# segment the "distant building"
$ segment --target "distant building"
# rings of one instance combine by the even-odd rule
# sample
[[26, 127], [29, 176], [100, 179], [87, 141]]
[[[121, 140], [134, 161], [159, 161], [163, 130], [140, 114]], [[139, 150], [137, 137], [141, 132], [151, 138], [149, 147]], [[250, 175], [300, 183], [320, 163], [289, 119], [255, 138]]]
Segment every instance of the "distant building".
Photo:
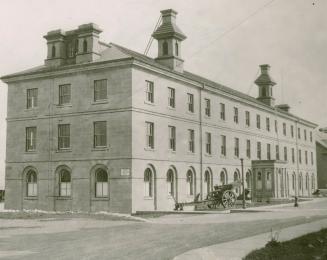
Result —
[[275, 105], [273, 94], [274, 81], [269, 74], [270, 65], [261, 65], [261, 74], [255, 82], [258, 86], [259, 94], [257, 99], [187, 71], [183, 69], [182, 42], [186, 37], [176, 24], [176, 12], [170, 9], [162, 11], [162, 23], [152, 35], [158, 42], [158, 56], [154, 59], [113, 43], [107, 44], [99, 40], [101, 29], [95, 24], [81, 25], [75, 30], [65, 32], [61, 30], [48, 32], [44, 37], [47, 41], [48, 54], [44, 65], [1, 78], [8, 86], [7, 144], [6, 165], [6, 192], [5, 207], [9, 209], [24, 209], [96, 211], [102, 210], [128, 213], [147, 210], [172, 210], [175, 202], [192, 201], [199, 192], [202, 199], [212, 190], [215, 184], [221, 185], [241, 179], [240, 158], [244, 158], [245, 187], [252, 189], [254, 200], [288, 198], [292, 196], [310, 196], [317, 186], [315, 141], [311, 131], [318, 125], [289, 113], [289, 105]]
[[322, 128], [321, 130], [320, 128], [320, 133], [317, 133], [316, 140], [316, 144], [317, 164], [317, 170], [318, 188], [323, 189], [327, 189], [327, 128]]

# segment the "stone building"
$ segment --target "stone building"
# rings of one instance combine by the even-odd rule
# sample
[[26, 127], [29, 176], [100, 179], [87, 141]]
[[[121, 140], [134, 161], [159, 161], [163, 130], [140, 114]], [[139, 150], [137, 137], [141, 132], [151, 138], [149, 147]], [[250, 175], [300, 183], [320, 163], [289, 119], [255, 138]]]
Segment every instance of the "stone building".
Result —
[[269, 74], [269, 65], [261, 65], [261, 74], [255, 82], [259, 89], [259, 96], [254, 98], [183, 69], [182, 44], [186, 37], [176, 24], [176, 12], [170, 9], [162, 11], [162, 23], [152, 35], [158, 42], [158, 56], [154, 59], [113, 43], [107, 44], [99, 40], [101, 30], [96, 24], [85, 24], [72, 31], [50, 31], [44, 37], [47, 41], [48, 54], [44, 65], [14, 74], [3, 76], [2, 80], [8, 84], [7, 144], [6, 163], [6, 196], [5, 207], [9, 209], [35, 209], [65, 211], [107, 211], [129, 213], [144, 210], [172, 210], [175, 201], [192, 201], [198, 192], [203, 199], [214, 186], [229, 183], [240, 178], [241, 174], [240, 158], [244, 158], [245, 186], [252, 189], [254, 199], [271, 198], [287, 198], [294, 195], [309, 196], [316, 187], [315, 141], [312, 135], [315, 124], [291, 114], [287, 105], [274, 105], [273, 88], [275, 83]]
[[327, 189], [327, 128], [323, 128], [319, 129], [319, 132], [316, 132], [316, 148], [317, 168], [317, 184], [319, 189]]

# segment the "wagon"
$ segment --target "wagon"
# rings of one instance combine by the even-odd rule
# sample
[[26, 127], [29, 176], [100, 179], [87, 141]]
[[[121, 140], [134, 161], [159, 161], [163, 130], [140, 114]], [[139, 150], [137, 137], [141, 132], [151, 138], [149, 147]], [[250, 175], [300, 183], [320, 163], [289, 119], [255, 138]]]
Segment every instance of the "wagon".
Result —
[[242, 185], [241, 181], [237, 181], [232, 183], [224, 185], [219, 186], [215, 186], [213, 191], [209, 192], [205, 200], [199, 200], [200, 194], [201, 193], [197, 194], [193, 202], [176, 202], [175, 200], [175, 206], [174, 210], [183, 210], [184, 205], [185, 206], [198, 206], [202, 205], [205, 206], [210, 209], [214, 208], [218, 208], [220, 204], [221, 205], [225, 208], [230, 208], [234, 207], [236, 202], [237, 196], [234, 190]]

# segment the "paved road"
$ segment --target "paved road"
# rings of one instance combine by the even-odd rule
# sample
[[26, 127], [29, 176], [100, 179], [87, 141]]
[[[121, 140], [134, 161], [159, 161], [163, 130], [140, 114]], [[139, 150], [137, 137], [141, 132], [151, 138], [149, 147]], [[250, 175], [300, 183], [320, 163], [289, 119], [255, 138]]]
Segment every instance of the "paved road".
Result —
[[0, 219], [0, 258], [7, 259], [141, 259], [170, 259], [189, 250], [268, 232], [271, 228], [275, 230], [289, 226], [310, 222], [320, 219], [327, 218], [327, 200], [323, 199], [307, 204], [302, 204], [299, 209], [291, 207], [274, 208], [273, 212], [196, 215], [169, 215], [150, 220], [154, 223], [127, 221], [113, 221], [90, 218], [56, 218], [52, 219], [10, 220]]

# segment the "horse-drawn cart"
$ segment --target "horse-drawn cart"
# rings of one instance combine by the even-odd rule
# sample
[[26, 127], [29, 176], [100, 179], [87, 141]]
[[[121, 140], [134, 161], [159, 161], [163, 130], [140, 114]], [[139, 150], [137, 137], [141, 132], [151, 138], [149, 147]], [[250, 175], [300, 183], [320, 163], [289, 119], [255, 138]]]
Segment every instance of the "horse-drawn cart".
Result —
[[185, 206], [205, 206], [209, 208], [210, 209], [214, 208], [218, 208], [220, 204], [221, 205], [225, 208], [230, 208], [234, 207], [236, 202], [237, 196], [234, 190], [242, 185], [240, 181], [237, 181], [232, 183], [224, 185], [219, 186], [215, 186], [213, 191], [209, 192], [205, 200], [199, 200], [200, 194], [197, 194], [193, 202], [175, 202], [175, 206], [174, 210], [183, 210], [184, 205]]

